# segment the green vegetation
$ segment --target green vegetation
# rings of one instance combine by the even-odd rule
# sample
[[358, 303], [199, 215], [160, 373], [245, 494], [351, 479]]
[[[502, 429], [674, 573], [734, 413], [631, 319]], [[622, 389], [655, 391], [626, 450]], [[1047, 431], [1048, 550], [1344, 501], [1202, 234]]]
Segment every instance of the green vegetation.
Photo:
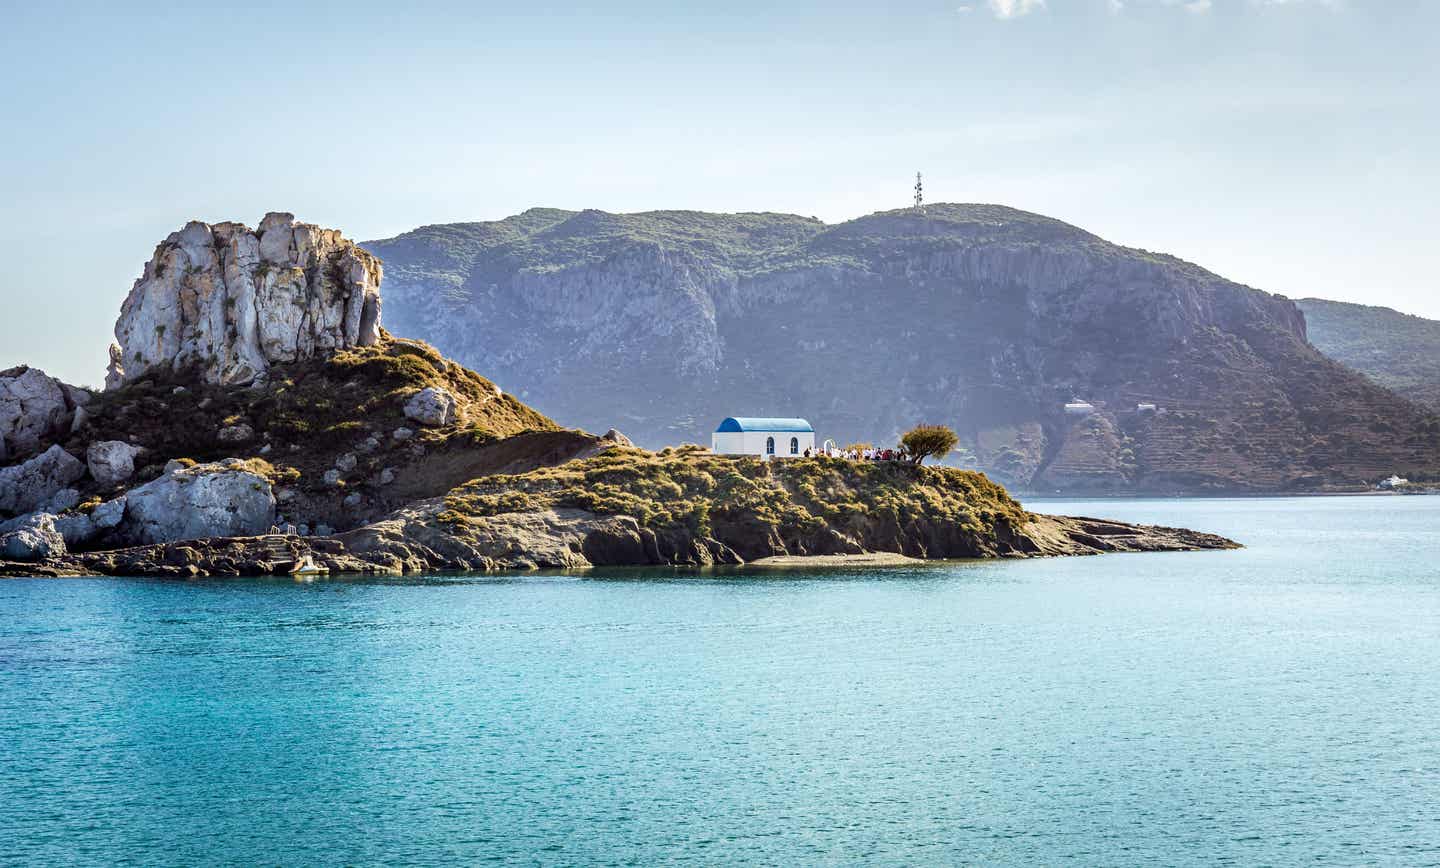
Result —
[[[202, 383], [192, 371], [154, 373], [120, 389], [99, 394], [88, 407], [89, 422], [70, 444], [77, 452], [94, 440], [121, 439], [146, 447], [152, 475], [169, 459], [208, 462], [256, 451], [266, 442], [278, 467], [255, 457], [253, 471], [276, 483], [303, 482], [317, 486], [339, 453], [355, 448], [371, 435], [391, 446], [390, 432], [402, 425], [416, 431], [414, 442], [440, 447], [471, 448], [524, 432], [557, 430], [555, 423], [512, 397], [501, 393], [490, 381], [446, 359], [426, 344], [392, 339], [386, 336], [378, 346], [346, 349], [329, 358], [273, 366], [265, 383], [252, 389]], [[444, 388], [456, 396], [461, 425], [425, 430], [404, 418], [404, 401], [426, 385]], [[243, 425], [252, 427], [255, 439], [243, 444], [221, 442], [217, 436], [220, 428]]]
[[948, 426], [920, 424], [901, 436], [901, 444], [908, 458], [916, 464], [922, 464], [925, 458], [933, 456], [943, 458], [953, 450], [958, 442], [958, 435]]
[[1440, 322], [1398, 312], [1389, 308], [1313, 299], [1303, 299], [1296, 302], [1305, 314], [1309, 340], [1319, 350], [1338, 361], [1365, 374], [1382, 385], [1435, 410], [1440, 410]]
[[631, 447], [616, 447], [596, 457], [517, 475], [496, 475], [477, 479], [450, 492], [441, 521], [460, 526], [482, 516], [570, 507], [602, 514], [633, 516], [644, 525], [657, 529], [685, 528], [699, 536], [715, 535], [723, 540], [735, 533], [774, 533], [783, 538], [820, 534], [829, 528], [860, 535], [868, 524], [903, 527], [917, 521], [952, 524], [977, 535], [991, 535], [998, 524], [1019, 525], [1028, 520], [1024, 509], [999, 486], [978, 473], [951, 468], [918, 466], [893, 462], [871, 463], [821, 457], [762, 461], [756, 457], [718, 456], [694, 445], [655, 453]]

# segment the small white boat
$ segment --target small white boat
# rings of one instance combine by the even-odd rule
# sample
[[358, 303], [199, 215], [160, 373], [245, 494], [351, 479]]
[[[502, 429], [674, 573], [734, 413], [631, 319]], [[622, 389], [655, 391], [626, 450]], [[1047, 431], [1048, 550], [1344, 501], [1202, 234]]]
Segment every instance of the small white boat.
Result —
[[316, 564], [311, 556], [306, 555], [296, 562], [290, 573], [292, 576], [301, 577], [324, 575], [329, 573], [329, 568], [321, 565]]

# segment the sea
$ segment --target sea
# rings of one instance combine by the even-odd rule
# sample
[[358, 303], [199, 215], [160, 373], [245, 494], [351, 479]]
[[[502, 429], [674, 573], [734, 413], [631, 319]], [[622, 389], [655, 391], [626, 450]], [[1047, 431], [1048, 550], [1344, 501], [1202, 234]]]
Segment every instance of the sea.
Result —
[[1440, 863], [1440, 497], [1028, 501], [1033, 510], [1199, 528], [1242, 541], [1243, 550], [780, 572], [597, 571], [577, 574], [174, 581], [118, 578], [0, 580], [0, 865], [1059, 865], [1432, 865]]

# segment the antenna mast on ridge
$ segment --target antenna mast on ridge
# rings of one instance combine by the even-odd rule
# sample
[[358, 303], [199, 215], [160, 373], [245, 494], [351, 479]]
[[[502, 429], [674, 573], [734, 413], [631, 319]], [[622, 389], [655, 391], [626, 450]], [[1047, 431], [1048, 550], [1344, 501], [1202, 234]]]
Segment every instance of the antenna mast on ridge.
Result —
[[923, 189], [921, 173], [917, 172], [914, 190], [914, 206], [915, 210], [923, 214], [924, 213], [923, 200]]

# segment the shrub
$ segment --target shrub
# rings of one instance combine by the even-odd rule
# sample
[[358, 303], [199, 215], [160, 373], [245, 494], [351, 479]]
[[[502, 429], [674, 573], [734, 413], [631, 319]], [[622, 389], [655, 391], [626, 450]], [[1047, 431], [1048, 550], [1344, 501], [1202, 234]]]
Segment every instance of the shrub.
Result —
[[942, 458], [953, 450], [958, 442], [958, 438], [954, 431], [947, 426], [921, 424], [913, 428], [902, 436], [901, 445], [912, 462], [920, 465], [926, 457], [935, 456]]

